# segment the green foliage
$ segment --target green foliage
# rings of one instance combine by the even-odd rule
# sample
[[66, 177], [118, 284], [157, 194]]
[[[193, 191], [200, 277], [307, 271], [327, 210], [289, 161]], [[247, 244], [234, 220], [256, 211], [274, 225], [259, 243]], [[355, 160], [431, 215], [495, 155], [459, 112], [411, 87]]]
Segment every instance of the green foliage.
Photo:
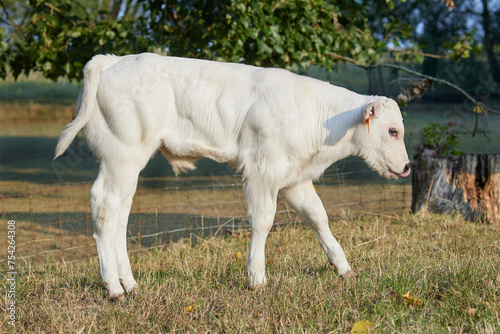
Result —
[[[36, 71], [53, 80], [63, 77], [80, 80], [84, 64], [95, 54], [112, 53], [117, 55], [156, 51], [178, 56], [222, 60], [262, 66], [276, 66], [300, 71], [314, 64], [329, 70], [340, 57], [347, 57], [362, 65], [375, 64], [388, 49], [387, 44], [391, 41], [396, 47], [412, 45], [412, 50], [396, 54], [401, 61], [412, 59], [422, 63], [421, 45], [414, 42], [414, 25], [404, 16], [399, 14], [400, 7], [405, 6], [414, 11], [413, 2], [401, 0], [339, 1], [301, 0], [228, 0], [222, 1], [200, 0], [147, 0], [127, 1], [123, 0], [95, 2], [84, 0], [28, 0], [25, 2], [1, 1], [4, 12], [1, 16], [7, 30], [0, 29], [0, 78], [6, 78], [7, 67], [11, 70], [14, 77]], [[446, 46], [452, 50], [452, 59], [469, 56], [473, 35], [460, 33], [454, 42]], [[431, 7], [446, 7], [440, 3]]]
[[314, 63], [330, 69], [336, 60], [330, 54], [335, 53], [353, 58], [363, 63], [372, 63], [376, 62], [385, 44], [373, 37], [367, 26], [367, 20], [363, 13], [364, 7], [355, 3], [347, 2], [338, 6], [328, 2], [315, 0], [303, 1], [299, 0], [285, 1], [257, 1], [247, 0], [239, 1], [233, 0], [227, 8], [225, 19], [228, 29], [225, 38], [215, 40], [212, 49], [218, 57], [237, 62], [241, 61], [252, 64], [266, 66], [280, 66], [295, 70], [303, 69]]
[[2, 27], [0, 27], [0, 78], [5, 78], [6, 74], [6, 61], [7, 63], [6, 54], [7, 44], [4, 40], [5, 29]]
[[[179, 56], [223, 60], [265, 66], [278, 66], [297, 71], [314, 64], [330, 69], [337, 60], [331, 54], [349, 57], [363, 64], [371, 64], [377, 61], [387, 46], [383, 39], [375, 37], [368, 25], [367, 11], [372, 2], [301, 0], [260, 1], [240, 0], [217, 1], [199, 0], [176, 0], [167, 2], [156, 0], [140, 0], [127, 3], [120, 17], [116, 9], [96, 8], [88, 9], [82, 5], [83, 1], [61, 0], [29, 0], [25, 6], [24, 20], [12, 20], [19, 23], [10, 29], [17, 32], [6, 38], [0, 33], [5, 51], [0, 60], [0, 77], [5, 78], [7, 66], [11, 68], [14, 77], [36, 71], [53, 80], [63, 77], [80, 80], [83, 66], [94, 54], [103, 53], [125, 54], [156, 50]], [[404, 30], [399, 23], [387, 24], [387, 33]], [[379, 6], [394, 7], [394, 0], [377, 0]]]
[[474, 37], [477, 31], [473, 30], [473, 31], [466, 33], [462, 36], [463, 35], [456, 35], [453, 40], [446, 41], [443, 45], [444, 49], [449, 49], [451, 52], [449, 56], [452, 60], [456, 62], [462, 59], [466, 59], [470, 57], [471, 51], [477, 54], [481, 52], [478, 45], [474, 45]]
[[459, 144], [459, 139], [457, 135], [451, 131], [453, 125], [449, 124], [444, 125], [436, 123], [431, 123], [433, 124], [423, 126], [422, 137], [422, 144], [423, 148], [427, 148], [435, 151], [438, 156], [459, 155], [464, 153], [457, 149]]
[[33, 70], [41, 72], [46, 77], [53, 80], [63, 77], [81, 79], [83, 66], [94, 54], [111, 52], [118, 50], [123, 53], [133, 52], [137, 49], [143, 49], [147, 44], [140, 37], [133, 34], [132, 20], [115, 21], [102, 19], [98, 11], [88, 15], [83, 10], [83, 16], [79, 16], [74, 13], [75, 2], [70, 0], [30, 0], [29, 5], [32, 12], [28, 23], [24, 28], [22, 34], [13, 36], [11, 42], [13, 47], [7, 54], [9, 64], [13, 72], [14, 77], [18, 77], [21, 73], [28, 74]]

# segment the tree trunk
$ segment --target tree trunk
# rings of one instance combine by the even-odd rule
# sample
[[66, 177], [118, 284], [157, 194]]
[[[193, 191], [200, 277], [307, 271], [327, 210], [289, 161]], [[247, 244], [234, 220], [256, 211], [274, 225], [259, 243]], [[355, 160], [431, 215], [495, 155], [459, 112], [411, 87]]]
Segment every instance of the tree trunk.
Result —
[[482, 0], [483, 8], [482, 16], [483, 20], [482, 21], [484, 32], [484, 38], [483, 42], [487, 56], [488, 61], [493, 79], [500, 85], [500, 65], [498, 61], [495, 56], [492, 39], [493, 39], [491, 28], [491, 18], [490, 14], [487, 0]]
[[387, 96], [388, 94], [388, 84], [385, 82], [388, 81], [384, 78], [384, 74], [382, 70], [382, 67], [378, 67], [367, 71], [367, 73], [369, 81], [369, 90], [368, 94], [371, 95], [378, 95]]
[[114, 0], [112, 5], [109, 11], [109, 14], [115, 21], [118, 17], [119, 13], [122, 6], [123, 0]]
[[415, 156], [414, 161], [412, 180], [412, 211], [416, 213], [422, 210], [435, 213], [446, 214], [460, 213], [468, 220], [500, 220], [500, 154], [465, 154], [458, 159], [446, 158], [436, 158], [433, 151], [425, 150]]
[[368, 78], [368, 85], [369, 83], [368, 90], [368, 94], [371, 95], [377, 95], [377, 86], [378, 88], [377, 79], [377, 73], [374, 71], [376, 70], [371, 69], [366, 71]]

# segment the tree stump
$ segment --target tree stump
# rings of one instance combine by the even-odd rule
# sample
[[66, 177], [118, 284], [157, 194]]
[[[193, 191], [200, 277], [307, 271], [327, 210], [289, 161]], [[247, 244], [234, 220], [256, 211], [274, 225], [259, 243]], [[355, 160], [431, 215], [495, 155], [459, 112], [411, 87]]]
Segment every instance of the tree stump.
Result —
[[444, 214], [460, 213], [468, 220], [500, 220], [500, 154], [465, 154], [457, 158], [438, 158], [433, 150], [425, 149], [415, 155], [413, 164], [412, 183], [412, 209], [414, 213], [422, 211]]

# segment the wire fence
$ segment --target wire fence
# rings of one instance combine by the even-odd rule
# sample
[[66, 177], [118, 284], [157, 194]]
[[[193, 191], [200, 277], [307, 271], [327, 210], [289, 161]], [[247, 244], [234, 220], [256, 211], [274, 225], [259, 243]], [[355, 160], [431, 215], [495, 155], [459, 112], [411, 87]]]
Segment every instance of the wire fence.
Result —
[[[140, 179], [128, 223], [128, 247], [131, 252], [160, 247], [183, 239], [194, 240], [246, 230], [250, 227], [246, 215], [246, 203], [239, 175], [227, 176], [144, 178]], [[8, 221], [15, 220], [17, 266], [30, 267], [58, 262], [70, 262], [86, 259], [96, 254], [92, 223], [90, 215], [89, 193], [92, 183], [31, 184], [20, 186], [15, 183], [0, 192], [0, 207], [3, 213], [2, 233], [7, 236]], [[411, 184], [407, 179], [394, 182], [365, 180], [364, 173], [345, 173], [334, 169], [315, 182], [315, 187], [325, 206], [331, 220], [335, 221], [348, 214], [372, 214], [376, 215], [401, 214], [410, 210], [411, 200]], [[284, 199], [279, 198], [275, 224], [290, 224], [298, 221], [296, 214], [290, 209]], [[0, 271], [6, 271], [7, 259], [0, 259]], [[3, 248], [7, 249], [8, 237], [2, 237]]]

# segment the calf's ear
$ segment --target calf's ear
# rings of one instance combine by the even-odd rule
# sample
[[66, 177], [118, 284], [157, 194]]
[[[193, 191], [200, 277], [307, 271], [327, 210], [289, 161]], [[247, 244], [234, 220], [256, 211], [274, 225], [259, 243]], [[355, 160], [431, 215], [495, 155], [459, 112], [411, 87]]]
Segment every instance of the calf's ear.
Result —
[[383, 101], [380, 100], [382, 99], [377, 99], [371, 103], [363, 110], [364, 124], [365, 129], [367, 126], [368, 130], [368, 134], [369, 133], [370, 125], [370, 121], [378, 117], [383, 108]]
[[375, 107], [370, 104], [364, 111], [364, 126], [368, 126], [368, 131], [369, 133], [369, 129], [370, 119], [374, 117], [375, 113]]
[[383, 109], [383, 102], [385, 102], [381, 99], [377, 99], [369, 104], [364, 110], [364, 116], [365, 124], [369, 123], [370, 119], [373, 119], [378, 117]]

